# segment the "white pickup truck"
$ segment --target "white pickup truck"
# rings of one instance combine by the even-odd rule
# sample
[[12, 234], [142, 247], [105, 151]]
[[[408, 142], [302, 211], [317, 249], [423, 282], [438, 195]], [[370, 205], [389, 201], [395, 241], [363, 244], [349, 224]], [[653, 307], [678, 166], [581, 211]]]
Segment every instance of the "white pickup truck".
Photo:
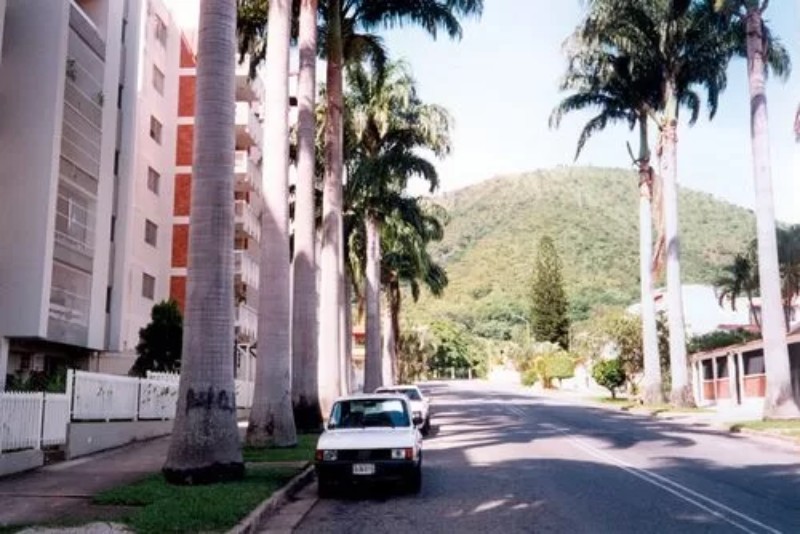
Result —
[[334, 403], [328, 423], [318, 442], [315, 460], [319, 497], [330, 497], [335, 486], [370, 481], [382, 481], [399, 482], [413, 492], [421, 490], [422, 476], [422, 437], [417, 427], [421, 422], [413, 417], [409, 400], [402, 394], [369, 394], [341, 398]]

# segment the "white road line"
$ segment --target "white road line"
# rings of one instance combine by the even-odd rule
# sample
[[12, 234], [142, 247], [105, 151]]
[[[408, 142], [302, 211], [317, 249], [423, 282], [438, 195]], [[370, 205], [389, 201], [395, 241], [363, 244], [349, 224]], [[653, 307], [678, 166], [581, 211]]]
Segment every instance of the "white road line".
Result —
[[[781, 531], [767, 525], [743, 513], [737, 511], [715, 500], [676, 482], [668, 478], [634, 466], [614, 456], [591, 445], [580, 439], [569, 436], [567, 431], [559, 429], [574, 446], [599, 459], [604, 460], [636, 477], [662, 489], [732, 525], [747, 533], [755, 534], [758, 532], [725, 515], [726, 513], [736, 517], [742, 521], [771, 534], [781, 534]], [[715, 506], [718, 510], [710, 507]]]

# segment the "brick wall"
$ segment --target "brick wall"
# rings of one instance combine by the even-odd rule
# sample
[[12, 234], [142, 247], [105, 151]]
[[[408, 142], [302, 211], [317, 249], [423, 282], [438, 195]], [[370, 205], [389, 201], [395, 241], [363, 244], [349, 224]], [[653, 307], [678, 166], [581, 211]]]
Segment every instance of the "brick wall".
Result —
[[187, 267], [188, 261], [188, 242], [189, 226], [186, 224], [174, 224], [173, 229], [172, 258], [172, 267], [177, 268]]

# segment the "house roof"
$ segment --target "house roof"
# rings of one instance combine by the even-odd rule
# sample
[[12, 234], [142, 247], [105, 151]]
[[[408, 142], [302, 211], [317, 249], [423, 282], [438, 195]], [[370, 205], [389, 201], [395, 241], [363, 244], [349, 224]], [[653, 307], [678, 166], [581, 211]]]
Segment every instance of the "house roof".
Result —
[[[732, 345], [702, 352], [698, 352], [691, 355], [690, 359], [693, 363], [698, 361], [726, 355], [730, 353], [740, 353], [763, 349], [763, 339], [757, 339], [745, 343]], [[800, 343], [800, 332], [795, 332], [787, 335], [787, 344]]]

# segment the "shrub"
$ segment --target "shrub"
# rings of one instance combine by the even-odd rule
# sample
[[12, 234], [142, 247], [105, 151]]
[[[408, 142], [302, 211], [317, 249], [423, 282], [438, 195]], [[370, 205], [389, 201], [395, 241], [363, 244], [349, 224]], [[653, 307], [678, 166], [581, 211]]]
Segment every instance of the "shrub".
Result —
[[592, 372], [593, 377], [598, 384], [610, 391], [612, 398], [616, 399], [616, 390], [625, 384], [627, 378], [622, 364], [619, 359], [599, 361], [594, 366]]

